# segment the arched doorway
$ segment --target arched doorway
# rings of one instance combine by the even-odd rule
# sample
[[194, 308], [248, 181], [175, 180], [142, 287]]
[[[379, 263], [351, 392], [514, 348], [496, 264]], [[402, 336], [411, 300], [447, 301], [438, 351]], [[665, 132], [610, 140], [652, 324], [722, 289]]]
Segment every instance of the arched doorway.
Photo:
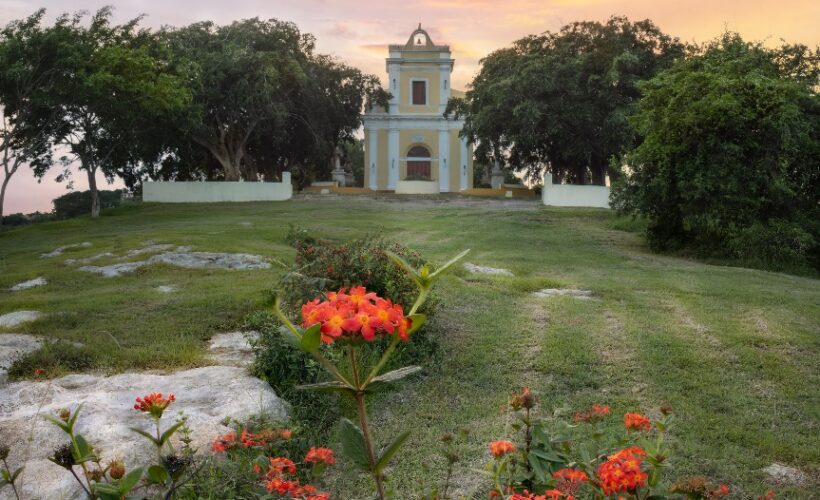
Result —
[[423, 146], [418, 145], [411, 147], [407, 154], [407, 177], [421, 177], [429, 179], [431, 178], [431, 156], [429, 150]]

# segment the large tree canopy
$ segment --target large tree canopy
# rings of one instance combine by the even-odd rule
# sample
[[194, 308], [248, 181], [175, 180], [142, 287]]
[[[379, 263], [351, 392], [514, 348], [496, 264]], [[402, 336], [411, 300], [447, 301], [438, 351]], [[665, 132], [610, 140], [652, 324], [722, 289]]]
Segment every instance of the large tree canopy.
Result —
[[509, 47], [492, 53], [481, 61], [481, 69], [463, 99], [451, 100], [447, 111], [466, 118], [464, 134], [476, 144], [476, 159], [490, 164], [495, 161], [538, 178], [546, 167], [555, 177], [570, 182], [603, 184], [610, 157], [633, 145], [636, 137], [627, 120], [640, 94], [636, 83], [652, 76], [684, 54], [684, 45], [664, 34], [649, 19], [634, 23], [623, 17], [614, 17], [604, 24], [596, 22], [575, 22], [564, 27], [557, 33], [548, 32], [523, 38]]
[[649, 217], [649, 242], [656, 248], [694, 247], [703, 252], [733, 256], [769, 267], [784, 268], [820, 264], [820, 96], [820, 54], [803, 46], [788, 46], [770, 50], [759, 44], [745, 42], [736, 34], [729, 33], [701, 48], [696, 55], [680, 61], [641, 86], [644, 94], [632, 123], [645, 140], [625, 157], [624, 179], [615, 185], [613, 201], [619, 209]]
[[61, 53], [56, 63], [60, 77], [51, 98], [52, 107], [59, 110], [61, 125], [55, 141], [69, 150], [69, 160], [79, 160], [79, 167], [86, 172], [92, 199], [92, 217], [98, 216], [100, 207], [97, 193], [96, 174], [99, 170], [110, 180], [117, 176], [132, 178], [130, 173], [139, 163], [156, 161], [168, 146], [160, 132], [164, 124], [177, 120], [186, 108], [190, 95], [180, 76], [167, 71], [167, 56], [150, 33], [138, 29], [138, 18], [122, 25], [111, 25], [111, 8], [104, 8], [93, 15], [87, 24], [82, 13], [72, 16], [62, 15], [51, 30], [61, 43]]
[[40, 10], [28, 18], [10, 23], [0, 31], [0, 160], [3, 176], [0, 186], [0, 224], [2, 224], [4, 199], [12, 177], [21, 167], [27, 164], [33, 168], [35, 175], [42, 176], [52, 163], [51, 141], [59, 120], [59, 113], [49, 103], [50, 94], [54, 92], [57, 79], [56, 63], [58, 41], [49, 30], [44, 30], [40, 24], [45, 11]]
[[192, 127], [180, 130], [176, 152], [167, 158], [157, 175], [167, 178], [218, 178], [226, 180], [254, 180], [278, 178], [283, 169], [294, 170], [297, 177], [305, 178], [326, 169], [338, 143], [349, 139], [360, 124], [360, 115], [366, 98], [387, 101], [377, 79], [325, 56], [314, 54], [315, 41], [312, 35], [301, 33], [294, 24], [273, 19], [265, 21], [254, 18], [222, 26], [209, 22], [199, 23], [180, 29], [167, 29], [161, 34], [174, 53], [176, 67], [190, 67], [194, 76], [191, 80], [194, 109], [199, 121]]

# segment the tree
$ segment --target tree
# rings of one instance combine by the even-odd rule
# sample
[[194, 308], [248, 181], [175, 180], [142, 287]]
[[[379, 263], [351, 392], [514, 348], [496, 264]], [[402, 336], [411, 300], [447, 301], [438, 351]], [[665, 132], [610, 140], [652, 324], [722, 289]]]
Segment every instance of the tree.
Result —
[[179, 64], [190, 64], [195, 75], [192, 87], [193, 101], [199, 120], [190, 130], [182, 131], [187, 138], [210, 153], [222, 168], [221, 177], [229, 182], [241, 179], [256, 180], [252, 163], [247, 160], [249, 142], [256, 138], [263, 125], [271, 135], [269, 140], [278, 140], [291, 108], [306, 80], [304, 71], [305, 61], [314, 44], [313, 36], [301, 34], [294, 24], [275, 20], [265, 21], [255, 18], [232, 23], [226, 26], [217, 26], [211, 22], [197, 23], [181, 29], [166, 29], [162, 35], [169, 43]]
[[[378, 79], [324, 55], [314, 54], [315, 39], [311, 34], [302, 34], [294, 24], [275, 20], [263, 21], [255, 18], [220, 27], [210, 22], [199, 23], [180, 29], [166, 29], [162, 35], [172, 47], [179, 65], [191, 65], [196, 76], [191, 89], [200, 123], [187, 130], [179, 130], [178, 151], [164, 163], [163, 175], [178, 175], [182, 177], [219, 178], [226, 180], [245, 180], [278, 179], [285, 168], [293, 171], [296, 181], [302, 183], [318, 172], [329, 171], [330, 160], [339, 142], [350, 140], [361, 122], [361, 112], [367, 99], [385, 103], [388, 95], [381, 89]], [[199, 148], [206, 150], [209, 158], [204, 158]]]
[[92, 199], [91, 217], [99, 217], [100, 207], [95, 174], [101, 171], [110, 182], [117, 175], [132, 179], [131, 171], [141, 162], [155, 162], [168, 147], [160, 131], [185, 114], [190, 98], [183, 76], [167, 72], [167, 53], [150, 32], [138, 29], [139, 18], [119, 26], [110, 24], [111, 8], [103, 8], [91, 17], [89, 25], [84, 26], [84, 13], [60, 16], [52, 29], [62, 42], [60, 59], [57, 63], [61, 77], [51, 99], [53, 107], [60, 110], [61, 126], [57, 142], [67, 148], [70, 154], [69, 160], [78, 159], [80, 169], [86, 172]]
[[803, 46], [785, 46], [775, 50], [743, 41], [738, 34], [728, 33], [699, 49], [697, 54], [672, 66], [641, 86], [644, 96], [632, 121], [645, 140], [623, 158], [625, 178], [614, 186], [613, 203], [623, 211], [644, 215], [649, 218], [648, 236], [651, 246], [658, 249], [689, 247], [711, 255], [737, 257], [753, 263], [781, 269], [820, 265], [820, 97], [820, 54]]
[[3, 179], [0, 185], [0, 226], [2, 221], [5, 196], [12, 177], [22, 166], [28, 164], [39, 177], [52, 165], [51, 142], [57, 123], [57, 113], [48, 105], [47, 96], [54, 91], [55, 75], [54, 67], [55, 38], [39, 26], [45, 11], [41, 9], [28, 18], [10, 23], [0, 33], [0, 161], [3, 167]]
[[463, 99], [453, 99], [448, 106], [448, 113], [465, 117], [464, 134], [476, 144], [476, 160], [490, 164], [496, 161], [527, 174], [531, 178], [539, 178], [546, 167], [556, 178], [576, 183], [604, 184], [610, 157], [633, 145], [638, 139], [629, 125], [628, 118], [639, 95], [637, 82], [648, 78], [683, 54], [685, 48], [678, 40], [665, 35], [649, 19], [633, 23], [623, 17], [614, 17], [604, 24], [593, 22], [576, 22], [563, 27], [559, 32], [528, 36], [513, 43], [512, 47], [495, 51], [481, 61], [481, 69]]

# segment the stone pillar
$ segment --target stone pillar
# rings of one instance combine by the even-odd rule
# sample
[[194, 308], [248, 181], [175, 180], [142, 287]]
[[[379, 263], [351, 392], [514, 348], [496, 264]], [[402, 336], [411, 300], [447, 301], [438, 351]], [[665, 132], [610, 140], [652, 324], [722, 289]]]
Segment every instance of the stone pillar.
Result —
[[378, 190], [378, 168], [377, 164], [378, 160], [378, 130], [372, 127], [368, 129], [367, 159], [366, 157], [365, 170], [368, 181], [367, 187], [372, 190]]
[[449, 145], [449, 134], [447, 128], [447, 121], [445, 120], [440, 127], [439, 132], [439, 143], [438, 147], [439, 151], [439, 192], [450, 192], [450, 169], [451, 167]]
[[388, 114], [393, 115], [398, 114], [399, 110], [398, 108], [401, 101], [400, 88], [400, 64], [388, 64], [389, 90], [392, 96], [389, 102], [389, 107]]
[[388, 178], [387, 189], [394, 190], [399, 177], [399, 128], [391, 127], [388, 133]]
[[339, 148], [338, 150], [338, 146], [334, 153], [333, 158], [334, 167], [331, 173], [331, 180], [337, 183], [337, 185], [341, 187], [345, 187], [345, 172], [342, 167]]
[[467, 139], [462, 137], [460, 140], [460, 190], [462, 191], [467, 189], [469, 184], [468, 174], [469, 176], [469, 153]]
[[494, 189], [498, 189], [502, 188], [504, 181], [505, 176], [503, 170], [502, 170], [498, 161], [495, 161], [491, 174], [491, 187]]

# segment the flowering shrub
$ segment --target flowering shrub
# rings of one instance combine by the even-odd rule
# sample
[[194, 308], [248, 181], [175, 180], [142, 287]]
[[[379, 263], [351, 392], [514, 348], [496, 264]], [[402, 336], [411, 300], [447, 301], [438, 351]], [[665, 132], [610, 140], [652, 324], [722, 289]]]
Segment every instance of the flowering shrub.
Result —
[[[667, 487], [661, 480], [662, 473], [669, 467], [665, 436], [674, 419], [669, 406], [661, 407], [662, 418], [655, 420], [638, 413], [628, 413], [622, 418], [626, 436], [607, 436], [598, 425], [612, 414], [609, 406], [599, 405], [575, 413], [572, 424], [561, 421], [533, 419], [532, 411], [536, 405], [536, 399], [527, 388], [510, 398], [509, 409], [513, 420], [512, 431], [522, 440], [519, 445], [507, 440], [492, 441], [489, 446], [493, 459], [486, 469], [494, 484], [490, 497], [512, 500], [531, 500], [591, 498], [597, 499], [633, 497], [637, 499], [664, 498], [675, 493], [683, 494], [690, 498], [717, 499], [729, 494], [728, 485], [711, 485], [703, 478], [693, 478]], [[591, 426], [592, 442], [579, 441], [572, 435], [582, 424]]]
[[[385, 499], [385, 467], [410, 434], [404, 431], [378, 453], [372, 436], [365, 401], [366, 395], [421, 370], [417, 365], [381, 373], [400, 342], [407, 343], [424, 323], [426, 317], [418, 312], [429, 296], [433, 285], [440, 276], [468, 252], [464, 252], [435, 271], [425, 265], [417, 269], [398, 255], [387, 253], [390, 259], [410, 277], [417, 288], [417, 296], [406, 315], [402, 306], [357, 284], [349, 289], [343, 288], [306, 301], [301, 308], [301, 319], [296, 326], [282, 310], [278, 297], [274, 306], [275, 314], [292, 336], [293, 344], [313, 357], [334, 380], [303, 386], [304, 389], [337, 392], [350, 397], [355, 401], [359, 421], [358, 426], [344, 417], [341, 421], [342, 450], [350, 460], [373, 477], [378, 498]], [[362, 363], [358, 350], [380, 338], [389, 339], [389, 344], [374, 363]], [[340, 347], [347, 352], [347, 374], [323, 353], [322, 345]]]

